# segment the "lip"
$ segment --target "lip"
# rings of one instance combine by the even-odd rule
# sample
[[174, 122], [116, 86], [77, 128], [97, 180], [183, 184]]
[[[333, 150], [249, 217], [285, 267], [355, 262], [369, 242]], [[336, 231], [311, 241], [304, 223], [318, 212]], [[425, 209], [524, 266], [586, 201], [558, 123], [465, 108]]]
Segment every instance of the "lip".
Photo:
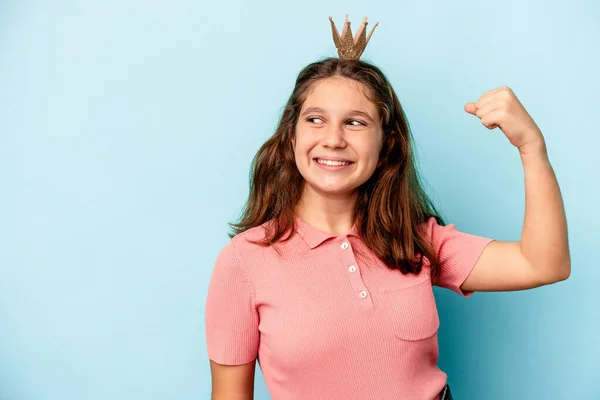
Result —
[[338, 161], [349, 162], [353, 163], [353, 161], [345, 159], [338, 157], [315, 157], [312, 159], [316, 161], [318, 159], [332, 161]]

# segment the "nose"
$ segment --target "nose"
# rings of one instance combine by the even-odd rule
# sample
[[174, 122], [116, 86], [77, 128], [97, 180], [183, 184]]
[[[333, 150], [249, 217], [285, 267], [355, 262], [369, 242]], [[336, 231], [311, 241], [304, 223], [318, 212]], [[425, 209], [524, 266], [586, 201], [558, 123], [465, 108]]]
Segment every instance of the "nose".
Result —
[[331, 124], [328, 128], [324, 130], [324, 135], [322, 139], [322, 144], [326, 147], [334, 148], [345, 147], [346, 144], [345, 139], [344, 130], [336, 124], [337, 125]]

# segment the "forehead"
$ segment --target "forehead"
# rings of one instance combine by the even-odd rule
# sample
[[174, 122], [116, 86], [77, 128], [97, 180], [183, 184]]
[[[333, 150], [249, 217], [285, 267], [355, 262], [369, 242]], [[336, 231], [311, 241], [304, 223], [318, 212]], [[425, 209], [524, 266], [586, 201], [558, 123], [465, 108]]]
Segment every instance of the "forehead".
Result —
[[302, 109], [310, 107], [320, 107], [332, 112], [342, 112], [349, 109], [357, 109], [366, 112], [375, 117], [378, 117], [378, 111], [374, 103], [369, 99], [368, 95], [370, 92], [367, 86], [357, 81], [342, 77], [332, 77], [318, 80], [312, 84], [306, 96]]

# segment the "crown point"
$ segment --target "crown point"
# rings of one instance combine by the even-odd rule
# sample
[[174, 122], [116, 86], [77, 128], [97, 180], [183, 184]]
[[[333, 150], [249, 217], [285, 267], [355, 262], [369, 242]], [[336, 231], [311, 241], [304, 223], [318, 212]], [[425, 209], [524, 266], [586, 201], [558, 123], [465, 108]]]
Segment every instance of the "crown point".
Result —
[[345, 14], [344, 28], [341, 33], [341, 34], [335, 29], [332, 17], [329, 17], [333, 30], [333, 39], [337, 49], [340, 59], [349, 60], [359, 60], [361, 55], [363, 52], [373, 33], [374, 29], [379, 23], [377, 22], [367, 37], [366, 36], [367, 17], [365, 16], [361, 25], [353, 37], [351, 31], [349, 18], [349, 14]]

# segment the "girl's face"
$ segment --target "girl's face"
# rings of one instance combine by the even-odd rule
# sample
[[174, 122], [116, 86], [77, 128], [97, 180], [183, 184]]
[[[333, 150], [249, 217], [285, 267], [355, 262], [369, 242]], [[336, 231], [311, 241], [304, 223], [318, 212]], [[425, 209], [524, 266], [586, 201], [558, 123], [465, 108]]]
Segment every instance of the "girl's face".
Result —
[[324, 195], [348, 195], [353, 193], [356, 188], [368, 180], [377, 166], [383, 138], [379, 113], [375, 105], [365, 95], [367, 87], [361, 83], [347, 78], [334, 77], [320, 80], [314, 83], [302, 107], [295, 129], [294, 151], [297, 168], [307, 184], [305, 188]]

